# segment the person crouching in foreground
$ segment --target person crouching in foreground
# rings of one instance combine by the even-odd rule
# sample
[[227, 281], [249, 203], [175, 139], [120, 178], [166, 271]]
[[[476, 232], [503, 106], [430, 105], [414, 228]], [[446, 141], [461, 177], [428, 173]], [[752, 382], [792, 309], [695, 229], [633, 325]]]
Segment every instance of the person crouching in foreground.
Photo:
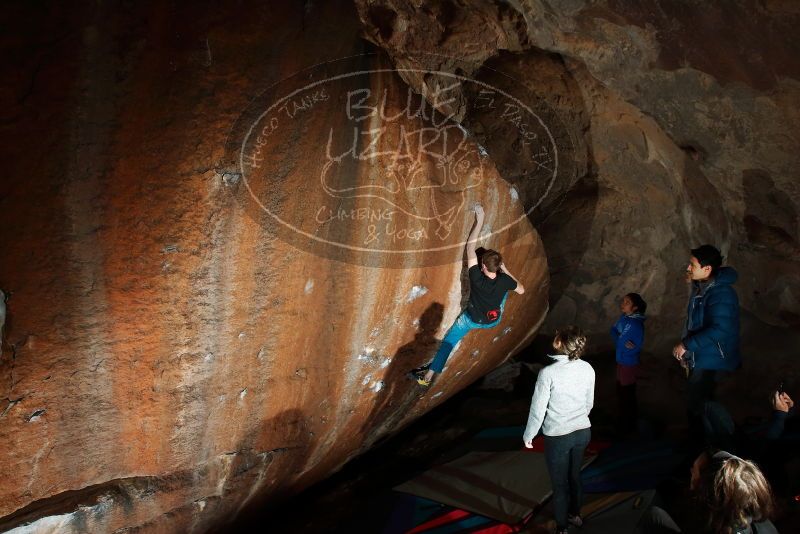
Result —
[[770, 519], [775, 509], [775, 501], [770, 485], [756, 464], [722, 450], [714, 452], [703, 452], [696, 459], [691, 469], [690, 490], [696, 508], [689, 518], [689, 524], [680, 527], [664, 509], [654, 505], [644, 516], [639, 530], [645, 534], [692, 532], [709, 532], [725, 534], [778, 534], [777, 530]]

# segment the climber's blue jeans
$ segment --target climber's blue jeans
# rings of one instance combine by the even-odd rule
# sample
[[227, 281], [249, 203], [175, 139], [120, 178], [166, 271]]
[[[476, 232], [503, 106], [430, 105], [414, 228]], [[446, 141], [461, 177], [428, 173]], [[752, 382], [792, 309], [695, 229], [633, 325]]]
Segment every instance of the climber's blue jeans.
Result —
[[500, 319], [491, 323], [484, 324], [474, 322], [470, 317], [467, 311], [463, 310], [445, 336], [429, 368], [436, 373], [441, 373], [447, 360], [455, 347], [462, 338], [472, 329], [481, 329], [492, 328], [498, 325], [501, 321], [507, 294], [501, 302], [500, 311], [501, 309]]

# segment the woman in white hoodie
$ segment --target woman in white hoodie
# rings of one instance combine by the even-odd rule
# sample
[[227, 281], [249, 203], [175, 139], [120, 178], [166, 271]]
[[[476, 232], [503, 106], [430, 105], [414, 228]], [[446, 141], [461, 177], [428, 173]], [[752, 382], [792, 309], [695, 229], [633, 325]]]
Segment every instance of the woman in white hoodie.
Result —
[[553, 488], [553, 503], [558, 533], [566, 533], [569, 524], [581, 526], [580, 509], [582, 502], [582, 488], [580, 480], [580, 471], [584, 453], [591, 437], [589, 413], [593, 407], [595, 374], [590, 364], [581, 360], [586, 344], [586, 336], [576, 327], [570, 326], [557, 331], [553, 344], [556, 354], [551, 356], [554, 362], [539, 372], [533, 396], [528, 420], [523, 439], [526, 447], [531, 448], [533, 440], [541, 428], [544, 435], [546, 461]]

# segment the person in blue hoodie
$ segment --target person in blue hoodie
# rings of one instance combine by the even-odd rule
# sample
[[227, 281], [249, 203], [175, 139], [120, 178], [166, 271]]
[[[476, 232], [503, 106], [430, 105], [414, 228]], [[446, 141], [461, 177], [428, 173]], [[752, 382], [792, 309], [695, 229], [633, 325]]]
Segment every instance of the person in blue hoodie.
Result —
[[638, 293], [629, 293], [622, 298], [620, 305], [621, 315], [610, 331], [611, 336], [615, 344], [617, 368], [616, 375], [619, 419], [618, 428], [622, 435], [635, 429], [637, 424], [638, 410], [636, 392], [636, 382], [640, 359], [640, 354], [644, 339], [644, 323], [647, 304]]
[[674, 347], [673, 355], [687, 371], [687, 411], [690, 434], [695, 440], [703, 436], [702, 416], [706, 403], [713, 400], [717, 384], [722, 377], [741, 367], [739, 327], [739, 303], [737, 293], [733, 286], [739, 276], [733, 267], [722, 267], [722, 256], [719, 250], [711, 245], [703, 245], [692, 250], [686, 273], [691, 282], [691, 290], [687, 311], [687, 317], [681, 342]]

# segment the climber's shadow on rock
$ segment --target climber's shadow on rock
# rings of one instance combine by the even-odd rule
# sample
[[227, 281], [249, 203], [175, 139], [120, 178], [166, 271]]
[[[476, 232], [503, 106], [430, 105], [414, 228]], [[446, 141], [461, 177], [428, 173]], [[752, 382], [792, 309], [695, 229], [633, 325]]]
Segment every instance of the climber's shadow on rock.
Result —
[[[412, 341], [398, 348], [396, 353], [392, 360], [392, 370], [395, 366], [399, 367], [398, 362], [407, 362], [426, 363], [432, 356], [438, 345], [439, 341], [435, 336], [443, 320], [444, 306], [438, 302], [434, 302], [428, 306], [419, 319], [418, 329], [417, 333]], [[402, 367], [406, 372], [411, 368], [404, 364]]]
[[371, 445], [381, 436], [387, 436], [397, 429], [397, 425], [402, 422], [410, 406], [419, 396], [421, 391], [417, 384], [407, 377], [409, 371], [430, 362], [439, 344], [436, 334], [443, 320], [444, 307], [441, 303], [435, 302], [429, 305], [420, 317], [416, 333], [413, 340], [399, 347], [393, 357], [383, 378], [384, 387], [377, 392], [374, 407], [366, 418], [362, 430], [365, 444]]

